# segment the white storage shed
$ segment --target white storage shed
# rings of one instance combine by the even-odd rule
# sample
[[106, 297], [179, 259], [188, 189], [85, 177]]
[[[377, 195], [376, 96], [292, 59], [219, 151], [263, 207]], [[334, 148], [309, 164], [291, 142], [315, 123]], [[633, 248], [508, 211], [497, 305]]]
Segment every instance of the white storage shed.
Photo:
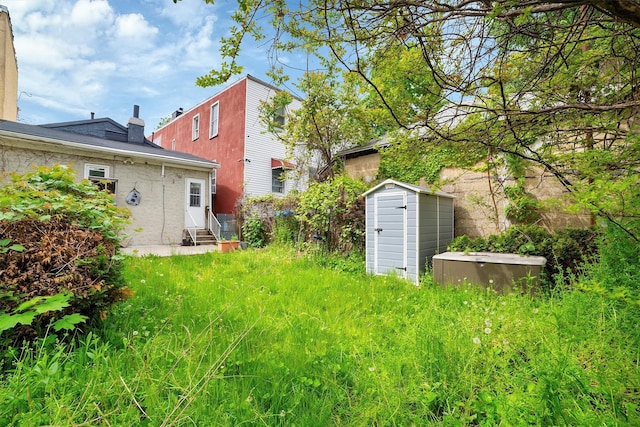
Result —
[[431, 262], [431, 258], [438, 253], [445, 252], [454, 235], [454, 196], [442, 191], [432, 191], [428, 188], [388, 179], [362, 194], [366, 197], [366, 269], [368, 273], [380, 275], [391, 274], [406, 278], [418, 285], [420, 276]]

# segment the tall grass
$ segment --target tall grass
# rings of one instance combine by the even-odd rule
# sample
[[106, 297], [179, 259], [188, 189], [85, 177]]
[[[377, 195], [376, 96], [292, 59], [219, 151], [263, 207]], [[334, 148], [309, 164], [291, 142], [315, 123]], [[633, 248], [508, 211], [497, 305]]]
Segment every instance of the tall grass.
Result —
[[323, 426], [328, 425], [633, 425], [639, 423], [640, 388], [638, 314], [627, 306], [590, 294], [569, 291], [552, 298], [497, 294], [470, 285], [443, 289], [431, 285], [427, 277], [420, 288], [398, 279], [343, 272], [319, 266], [317, 262], [282, 247], [222, 254], [216, 253], [185, 257], [128, 259], [126, 275], [137, 296], [119, 306], [100, 330], [68, 345], [43, 340], [38, 351], [12, 349], [13, 369], [3, 375], [0, 387], [0, 425], [199, 425]]

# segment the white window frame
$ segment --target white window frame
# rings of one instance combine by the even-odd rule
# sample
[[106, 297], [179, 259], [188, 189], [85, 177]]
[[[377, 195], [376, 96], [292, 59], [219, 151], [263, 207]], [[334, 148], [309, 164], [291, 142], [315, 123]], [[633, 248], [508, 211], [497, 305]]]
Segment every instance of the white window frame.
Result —
[[211, 173], [211, 181], [210, 186], [211, 190], [211, 194], [216, 194], [217, 188], [217, 171], [215, 168]]
[[210, 121], [209, 138], [213, 138], [217, 136], [219, 131], [219, 100], [210, 106]]
[[[84, 178], [89, 179], [97, 179], [101, 178], [108, 179], [110, 178], [110, 166], [106, 165], [93, 164], [89, 163], [85, 163], [84, 168]], [[102, 170], [104, 174], [103, 176], [91, 175], [91, 171], [95, 170]]]
[[[113, 194], [115, 194], [117, 190], [117, 179], [111, 178], [110, 171], [110, 166], [97, 164], [85, 163], [84, 168], [84, 178], [90, 181], [101, 189], [106, 189]], [[103, 176], [92, 176], [91, 173], [93, 171], [102, 171]]]
[[200, 122], [200, 116], [201, 115], [197, 114], [192, 118], [192, 140], [194, 141], [198, 139], [199, 138]]

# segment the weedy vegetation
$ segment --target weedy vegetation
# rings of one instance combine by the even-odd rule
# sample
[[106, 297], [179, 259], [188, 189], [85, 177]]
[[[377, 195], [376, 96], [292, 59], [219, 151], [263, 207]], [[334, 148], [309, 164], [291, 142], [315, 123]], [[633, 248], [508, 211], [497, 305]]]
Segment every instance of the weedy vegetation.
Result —
[[328, 425], [636, 425], [640, 422], [639, 317], [636, 305], [598, 293], [569, 289], [539, 297], [517, 294], [502, 295], [468, 284], [446, 288], [435, 287], [427, 274], [419, 287], [397, 278], [365, 275], [361, 260], [354, 256], [342, 264], [316, 256], [303, 255], [284, 245], [261, 249], [190, 256], [127, 258], [124, 263], [124, 276], [136, 296], [118, 304], [99, 328], [87, 335], [66, 341], [45, 336], [33, 347], [12, 346], [3, 349], [11, 362], [0, 378], [0, 425], [129, 425], [172, 426], [215, 425], [323, 426]]

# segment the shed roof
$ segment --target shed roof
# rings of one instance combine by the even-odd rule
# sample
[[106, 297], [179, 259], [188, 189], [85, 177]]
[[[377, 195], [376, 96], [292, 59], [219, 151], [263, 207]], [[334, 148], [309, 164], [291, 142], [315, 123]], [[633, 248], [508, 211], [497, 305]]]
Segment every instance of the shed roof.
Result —
[[219, 168], [219, 164], [190, 154], [174, 151], [166, 150], [158, 146], [144, 145], [112, 140], [41, 126], [0, 120], [0, 136], [17, 138], [37, 141], [66, 147], [78, 150], [112, 154], [170, 163], [197, 168]]
[[434, 191], [427, 187], [419, 186], [398, 181], [391, 179], [387, 179], [365, 192], [362, 196], [366, 196], [372, 193], [383, 187], [393, 186], [397, 186], [403, 188], [419, 193], [433, 195], [450, 198], [455, 198], [455, 196], [446, 192], [439, 190]]

